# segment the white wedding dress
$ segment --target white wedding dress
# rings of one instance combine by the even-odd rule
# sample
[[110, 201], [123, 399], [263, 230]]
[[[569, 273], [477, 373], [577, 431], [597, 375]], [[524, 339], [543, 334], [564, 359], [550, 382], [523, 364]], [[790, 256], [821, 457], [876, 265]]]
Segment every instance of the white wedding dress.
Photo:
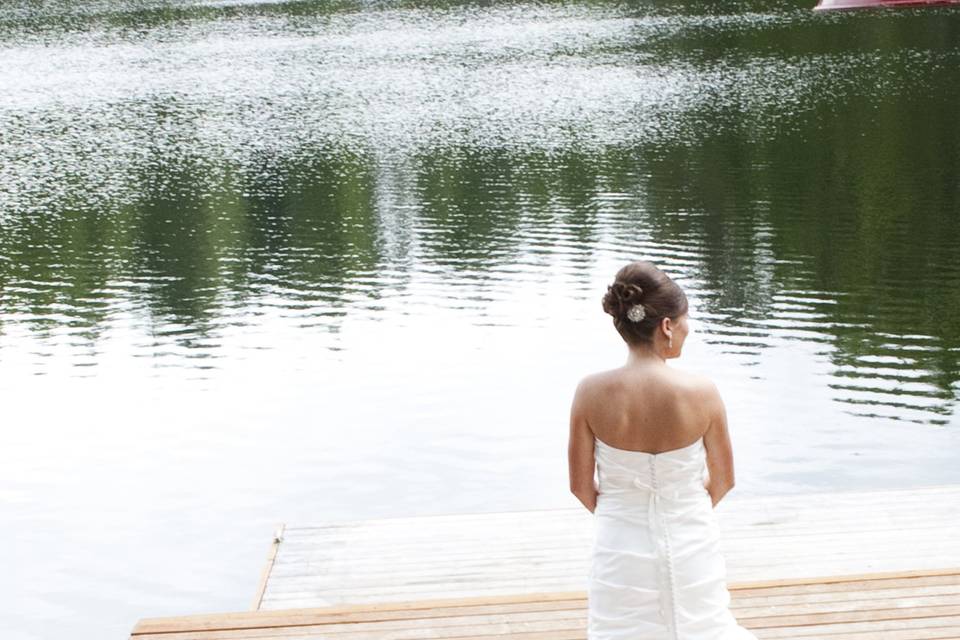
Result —
[[588, 586], [588, 640], [758, 640], [754, 634], [739, 625], [729, 609], [730, 597], [726, 582], [726, 565], [719, 546], [719, 526], [709, 493], [704, 486], [707, 470], [702, 437], [690, 445], [656, 454], [615, 448], [595, 438], [595, 457], [598, 471], [599, 493], [594, 514], [594, 540]]

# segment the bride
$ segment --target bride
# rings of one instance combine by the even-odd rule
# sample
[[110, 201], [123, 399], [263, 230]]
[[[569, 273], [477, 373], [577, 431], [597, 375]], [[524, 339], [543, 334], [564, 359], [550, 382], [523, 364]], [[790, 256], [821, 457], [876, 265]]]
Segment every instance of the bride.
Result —
[[734, 485], [733, 457], [724, 404], [714, 383], [704, 376], [669, 367], [665, 360], [679, 356], [688, 332], [688, 302], [683, 290], [652, 262], [640, 261], [622, 267], [603, 297], [603, 308], [629, 348], [626, 365], [586, 376], [577, 385], [571, 408], [568, 454], [571, 492], [594, 514], [594, 539], [588, 586], [587, 640], [756, 640], [756, 636], [738, 624], [730, 610], [725, 561], [719, 549], [719, 526], [713, 508]]

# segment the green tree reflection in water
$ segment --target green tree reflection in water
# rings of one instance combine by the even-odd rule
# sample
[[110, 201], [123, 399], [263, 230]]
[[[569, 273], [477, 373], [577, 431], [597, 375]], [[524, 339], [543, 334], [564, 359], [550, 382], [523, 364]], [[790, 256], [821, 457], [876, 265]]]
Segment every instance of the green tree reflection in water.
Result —
[[[210, 367], [225, 326], [255, 324], [263, 308], [277, 308], [304, 324], [336, 332], [354, 304], [403, 293], [414, 272], [437, 270], [474, 284], [467, 304], [479, 312], [509, 284], [512, 265], [546, 270], [558, 258], [574, 289], [587, 287], [594, 255], [644, 247], [697, 278], [712, 342], [759, 360], [772, 340], [809, 340], [829, 347], [837, 399], [862, 416], [878, 403], [926, 414], [930, 422], [945, 422], [954, 409], [960, 347], [958, 264], [958, 127], [955, 108], [960, 101], [960, 19], [946, 12], [820, 17], [776, 3], [745, 4], [758, 20], [713, 20], [728, 15], [729, 7], [709, 4], [682, 12], [664, 10], [661, 32], [638, 28], [598, 49], [552, 52], [544, 60], [581, 56], [587, 61], [628, 60], [678, 73], [696, 89], [684, 107], [634, 114], [649, 138], [591, 145], [587, 120], [570, 126], [570, 144], [519, 147], [497, 141], [380, 149], [363, 140], [309, 138], [299, 147], [283, 143], [244, 155], [231, 148], [205, 148], [204, 128], [245, 126], [220, 120], [219, 108], [182, 95], [155, 96], [123, 107], [140, 118], [138, 162], [97, 178], [126, 184], [129, 196], [91, 206], [88, 194], [103, 191], [83, 168], [98, 146], [77, 150], [46, 210], [10, 207], [0, 227], [0, 326], [27, 326], [42, 343], [63, 334], [86, 354], [76, 363], [95, 364], [97, 344], [122, 312], [141, 318], [157, 352], [174, 349], [173, 365]], [[184, 23], [262, 15], [287, 26], [337, 12], [309, 2], [253, 8], [155, 9], [105, 15], [117, 31], [133, 25], [162, 30]], [[56, 115], [39, 132], [56, 164], [59, 145], [77, 141], [55, 130]], [[8, 131], [28, 135], [37, 126], [7, 109]], [[252, 96], [243, 109], [270, 109], [270, 96]], [[93, 13], [72, 23], [77, 34], [101, 18]], [[440, 296], [448, 306], [463, 306], [462, 291]], [[622, 15], [649, 18], [651, 9], [637, 8]]]

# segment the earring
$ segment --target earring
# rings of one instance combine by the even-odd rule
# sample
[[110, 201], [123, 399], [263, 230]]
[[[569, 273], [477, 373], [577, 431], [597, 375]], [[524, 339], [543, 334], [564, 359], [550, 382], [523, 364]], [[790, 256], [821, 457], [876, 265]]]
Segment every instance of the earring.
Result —
[[669, 339], [668, 343], [668, 347], [672, 348], [672, 336], [670, 336]]

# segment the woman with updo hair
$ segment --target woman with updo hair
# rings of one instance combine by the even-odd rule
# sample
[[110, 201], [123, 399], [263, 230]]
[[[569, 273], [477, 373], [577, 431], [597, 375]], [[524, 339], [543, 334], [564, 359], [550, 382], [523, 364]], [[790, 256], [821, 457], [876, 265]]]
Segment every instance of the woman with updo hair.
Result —
[[683, 290], [665, 273], [649, 261], [637, 261], [620, 268], [602, 299], [602, 306], [629, 350], [625, 365], [586, 376], [578, 383], [571, 407], [568, 455], [571, 492], [594, 514], [594, 538], [588, 582], [587, 640], [756, 640], [756, 636], [738, 624], [730, 610], [725, 561], [719, 550], [719, 525], [713, 508], [734, 485], [733, 459], [725, 407], [715, 384], [707, 377], [668, 366], [666, 361], [680, 356], [688, 331], [688, 302]]

